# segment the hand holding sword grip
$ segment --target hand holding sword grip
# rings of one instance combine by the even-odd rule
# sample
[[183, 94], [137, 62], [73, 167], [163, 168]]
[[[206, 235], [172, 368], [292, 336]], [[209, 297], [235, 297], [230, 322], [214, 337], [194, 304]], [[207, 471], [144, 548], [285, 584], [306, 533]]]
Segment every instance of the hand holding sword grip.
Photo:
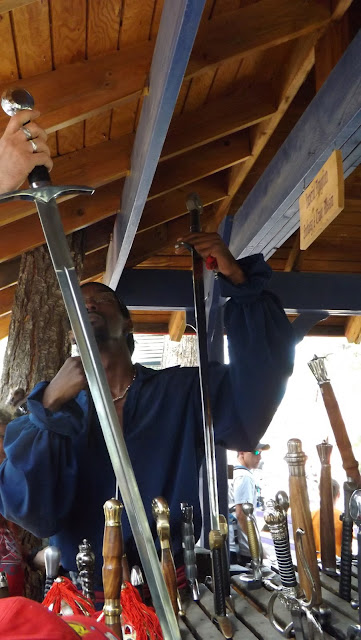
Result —
[[[1, 102], [3, 110], [9, 115], [13, 116], [20, 111], [32, 109], [34, 108], [34, 100], [31, 94], [26, 89], [15, 88], [7, 91], [3, 94]], [[28, 176], [29, 183], [31, 187], [50, 185], [51, 181], [48, 169], [45, 165], [40, 165], [34, 167], [30, 172]], [[34, 141], [35, 146], [34, 151], [35, 154], [37, 142]], [[29, 122], [24, 121], [23, 126]], [[31, 141], [32, 137], [28, 140]]]
[[121, 638], [121, 611], [120, 596], [122, 581], [122, 567], [123, 545], [121, 525], [121, 514], [123, 506], [120, 502], [115, 499], [110, 499], [104, 505], [105, 523], [103, 545], [103, 572], [102, 570], [104, 593], [104, 606], [105, 624], [111, 629]]

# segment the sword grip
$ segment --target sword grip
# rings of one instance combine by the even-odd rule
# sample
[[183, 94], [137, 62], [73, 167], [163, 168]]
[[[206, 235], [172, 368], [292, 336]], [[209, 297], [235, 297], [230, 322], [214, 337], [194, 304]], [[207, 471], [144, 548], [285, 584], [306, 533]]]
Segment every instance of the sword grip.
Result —
[[177, 618], [179, 610], [178, 603], [178, 593], [175, 567], [170, 545], [170, 511], [167, 501], [162, 497], [153, 498], [152, 505], [152, 511], [157, 527], [157, 532], [161, 548], [161, 566], [164, 579], [170, 598], [173, 609]]
[[209, 539], [212, 561], [213, 584], [214, 600], [214, 606], [216, 617], [226, 617], [226, 593], [225, 595], [222, 567], [222, 554], [223, 538], [220, 531], [212, 530], [209, 534]]
[[[298, 529], [302, 529], [305, 533], [303, 546], [305, 558], [311, 573], [315, 585], [314, 604], [316, 606], [320, 605], [322, 600], [320, 579], [313, 533], [312, 523], [307, 486], [305, 468], [305, 464], [307, 457], [302, 450], [302, 442], [295, 438], [288, 441], [288, 452], [285, 458], [289, 466], [289, 489], [292, 518], [292, 523], [295, 540], [297, 537], [296, 533]], [[298, 547], [296, 547], [298, 573], [301, 586], [306, 595], [307, 600], [311, 600], [313, 595], [312, 589], [303, 566]]]
[[105, 523], [103, 545], [103, 568], [102, 572], [104, 592], [104, 606], [105, 624], [121, 638], [122, 637], [121, 624], [121, 613], [120, 594], [122, 582], [122, 565], [123, 545], [121, 525], [121, 514], [123, 506], [120, 502], [115, 499], [110, 499], [104, 505]]
[[352, 555], [352, 543], [353, 523], [352, 519], [344, 514], [342, 520], [342, 533], [341, 556], [340, 573], [339, 592], [339, 596], [350, 603], [351, 597], [351, 577]]
[[335, 539], [334, 512], [332, 490], [332, 484], [330, 458], [332, 451], [332, 445], [326, 442], [322, 442], [321, 444], [317, 445], [317, 449], [321, 464], [320, 491], [320, 533], [321, 559], [322, 569], [327, 573], [336, 573]]
[[297, 582], [291, 554], [287, 524], [287, 513], [278, 505], [272, 500], [268, 500], [266, 506], [266, 510], [264, 516], [265, 521], [268, 526], [271, 533], [276, 555], [278, 566], [283, 587], [288, 588], [297, 588]]
[[185, 572], [187, 581], [193, 596], [193, 600], [199, 600], [199, 591], [197, 579], [197, 569], [195, 549], [195, 543], [193, 519], [193, 506], [184, 503], [181, 505], [182, 515], [182, 521], [181, 525], [182, 539], [183, 553], [185, 565]]
[[28, 175], [28, 179], [30, 186], [34, 188], [38, 186], [43, 186], [51, 184], [51, 180], [50, 175], [48, 170], [45, 165], [36, 166]]

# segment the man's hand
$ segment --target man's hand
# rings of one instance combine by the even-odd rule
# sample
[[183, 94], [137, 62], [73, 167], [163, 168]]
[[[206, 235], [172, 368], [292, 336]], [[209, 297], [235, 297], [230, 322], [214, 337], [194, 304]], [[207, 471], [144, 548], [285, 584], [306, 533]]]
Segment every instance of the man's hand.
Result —
[[[177, 242], [185, 242], [193, 246], [198, 253], [205, 260], [210, 256], [216, 259], [218, 264], [217, 271], [221, 273], [234, 284], [240, 284], [246, 281], [245, 275], [235, 259], [221, 238], [217, 233], [201, 233], [188, 233], [177, 240]], [[178, 252], [185, 251], [185, 247], [181, 247], [175, 251]]]
[[78, 395], [79, 392], [87, 387], [87, 382], [82, 363], [80, 357], [69, 357], [66, 361], [55, 377], [46, 388], [43, 397], [43, 406], [52, 411], [56, 411], [60, 409], [62, 405]]
[[[0, 140], [0, 193], [4, 193], [18, 188], [24, 182], [28, 175], [36, 166], [45, 165], [49, 171], [52, 169], [53, 163], [50, 156], [50, 150], [46, 143], [47, 135], [45, 131], [33, 120], [41, 114], [37, 111], [33, 110], [22, 110], [10, 118], [7, 126]], [[24, 125], [31, 134], [31, 138], [35, 142], [37, 149], [35, 153], [31, 142], [22, 128]]]

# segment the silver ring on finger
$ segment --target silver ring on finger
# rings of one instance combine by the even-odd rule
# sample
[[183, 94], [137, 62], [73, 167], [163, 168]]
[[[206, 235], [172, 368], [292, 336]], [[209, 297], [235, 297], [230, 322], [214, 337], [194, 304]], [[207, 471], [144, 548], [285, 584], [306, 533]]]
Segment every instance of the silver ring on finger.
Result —
[[29, 142], [30, 142], [32, 147], [33, 153], [36, 153], [38, 148], [36, 142], [32, 139], [30, 139]]
[[22, 130], [25, 136], [27, 141], [31, 140], [32, 138], [32, 134], [30, 130], [27, 127], [23, 126], [20, 129]]

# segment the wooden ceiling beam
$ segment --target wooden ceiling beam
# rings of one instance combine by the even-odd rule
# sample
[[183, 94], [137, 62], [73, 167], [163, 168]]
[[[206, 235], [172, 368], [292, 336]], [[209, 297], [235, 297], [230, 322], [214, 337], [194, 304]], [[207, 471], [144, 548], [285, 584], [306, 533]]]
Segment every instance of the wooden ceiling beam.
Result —
[[[183, 115], [176, 119], [177, 126], [168, 135], [155, 178], [157, 182], [159, 172], [162, 192], [177, 188], [177, 175], [181, 184], [196, 180], [199, 177], [221, 170], [226, 165], [233, 165], [236, 159], [236, 150], [240, 151], [238, 162], [249, 159], [249, 149], [248, 132], [244, 131], [242, 135], [226, 140], [230, 135], [275, 112], [275, 107], [252, 94], [245, 99], [236, 98], [225, 102], [226, 106], [222, 109], [222, 101], [216, 101], [190, 114], [191, 118], [185, 119]], [[134, 135], [128, 133], [117, 140], [108, 141], [55, 158], [52, 173], [53, 184], [87, 184], [95, 188], [111, 182], [128, 173], [130, 166], [130, 151]], [[0, 225], [4, 225], [34, 213], [36, 209], [33, 203], [24, 200], [0, 204]], [[202, 146], [218, 138], [224, 138], [224, 149], [222, 141], [209, 148], [210, 154], [209, 163], [204, 149], [199, 151], [199, 155], [192, 155], [192, 162], [190, 166], [190, 156], [185, 155], [188, 149]], [[180, 158], [177, 165], [174, 161], [168, 170], [160, 165], [172, 157], [184, 154], [184, 159]], [[191, 176], [193, 164], [201, 174]], [[222, 148], [218, 155], [220, 161], [217, 168], [217, 148]], [[164, 177], [167, 173], [168, 185], [164, 188]], [[183, 127], [191, 127], [191, 130], [184, 131]]]
[[[88, 226], [115, 214], [119, 211], [122, 186], [122, 181], [115, 181], [96, 190], [93, 196], [80, 196], [60, 203], [59, 207], [64, 230], [66, 234]], [[186, 196], [190, 190], [196, 189], [201, 195], [206, 205], [221, 200], [226, 194], [222, 175], [215, 175], [201, 181], [197, 181], [159, 198], [149, 202], [149, 227], [184, 213]], [[0, 262], [4, 262], [29, 250], [44, 244], [44, 236], [37, 213], [4, 226], [0, 235]], [[103, 237], [99, 235], [99, 243], [103, 242]], [[3, 268], [0, 264], [0, 273]]]
[[[41, 111], [40, 124], [50, 133], [69, 126], [141, 96], [144, 89], [155, 42], [144, 42], [138, 45], [123, 46], [121, 50], [64, 65], [57, 69], [16, 81], [17, 86], [26, 88], [34, 95], [36, 106]], [[257, 3], [208, 21], [199, 31], [188, 68], [185, 75], [185, 80], [229, 58], [246, 56], [258, 50], [271, 47], [314, 31], [329, 21], [331, 12], [324, 5], [314, 0], [308, 3], [305, 11], [304, 0], [262, 0]], [[0, 130], [4, 129], [9, 118], [0, 112]], [[14, 86], [12, 82], [2, 88]]]
[[159, 164], [154, 177], [148, 198], [148, 201], [153, 198], [157, 198], [176, 188], [186, 185], [192, 182], [196, 179], [201, 179], [244, 161], [250, 157], [250, 147], [248, 131], [242, 131], [210, 143], [205, 148], [193, 150]]
[[268, 119], [277, 112], [273, 89], [269, 84], [251, 91], [241, 96], [233, 95], [212, 101], [199, 109], [180, 115], [172, 121], [162, 151], [161, 160], [166, 159], [179, 154], [180, 147], [183, 153], [190, 150], [241, 130]]
[[[16, 81], [16, 85], [27, 89], [34, 97], [36, 107], [42, 114], [38, 122], [50, 133], [69, 126], [141, 96], [146, 80], [155, 43], [147, 42], [141, 44], [123, 48], [119, 51], [66, 65], [62, 66], [55, 70]], [[0, 130], [5, 129], [9, 117], [1, 111], [0, 116]], [[13, 82], [4, 86], [4, 90], [13, 86]]]
[[252, 134], [252, 156], [240, 166], [230, 170], [230, 175], [228, 188], [229, 196], [219, 205], [217, 213], [212, 224], [217, 228], [223, 218], [227, 213], [232, 214], [237, 211], [239, 205], [231, 203], [234, 197], [276, 128], [301, 86], [314, 64], [314, 47], [319, 35], [314, 33], [307, 37], [296, 42], [294, 46], [293, 51], [283, 72], [282, 84], [280, 88], [280, 99], [277, 110], [273, 115], [265, 121], [254, 127]]
[[331, 14], [328, 3], [322, 3], [316, 0], [308, 1], [306, 7], [304, 0], [261, 0], [244, 8], [215, 17], [200, 27], [193, 49], [186, 76], [190, 76], [206, 66], [217, 65], [221, 60], [239, 56], [246, 56], [252, 53], [275, 46], [288, 41], [308, 34], [326, 25], [331, 18]]
[[0, 0], [0, 14], [2, 14], [12, 10], [32, 3], [35, 0]]

